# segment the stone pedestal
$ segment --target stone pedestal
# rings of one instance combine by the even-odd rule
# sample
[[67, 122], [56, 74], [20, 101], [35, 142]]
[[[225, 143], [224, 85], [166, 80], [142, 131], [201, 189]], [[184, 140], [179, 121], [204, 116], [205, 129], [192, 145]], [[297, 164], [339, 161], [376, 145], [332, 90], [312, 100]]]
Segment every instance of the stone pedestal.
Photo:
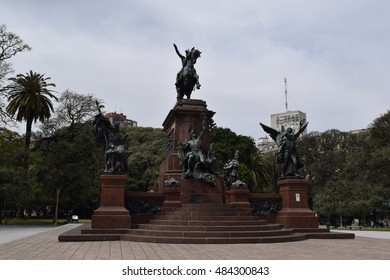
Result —
[[163, 203], [163, 207], [164, 209], [175, 208], [181, 208], [182, 204], [181, 199], [181, 188], [169, 188], [165, 187], [164, 190], [164, 194], [165, 198]]
[[309, 182], [305, 179], [299, 179], [293, 178], [291, 179], [283, 179], [278, 181], [279, 191], [282, 197], [282, 209], [278, 213], [277, 218], [277, 222], [284, 225], [285, 228], [318, 228], [319, 224], [318, 220], [314, 211], [310, 210], [308, 207], [308, 186]]
[[232, 205], [236, 208], [242, 211], [242, 212], [251, 213], [251, 206], [249, 200], [249, 195], [250, 193], [248, 189], [231, 189], [226, 191], [225, 190], [226, 196], [226, 203], [230, 205]]
[[[188, 100], [184, 99], [177, 102], [172, 110], [171, 109], [163, 123], [164, 128], [167, 133], [170, 146], [170, 150], [167, 156], [161, 164], [160, 167], [159, 177], [157, 181], [158, 187], [158, 192], [164, 192], [165, 185], [165, 181], [174, 179], [179, 182], [181, 193], [180, 198], [182, 203], [220, 203], [224, 202], [224, 194], [223, 179], [221, 176], [217, 176], [215, 185], [194, 179], [185, 179], [181, 177], [182, 171], [179, 160], [179, 143], [191, 138], [189, 131], [192, 127], [199, 134], [202, 128], [201, 121], [201, 112], [204, 112], [210, 120], [215, 113], [207, 109], [206, 101], [192, 99]], [[210, 142], [209, 131], [207, 127], [202, 139], [202, 147], [205, 152], [208, 152], [210, 148]]]
[[101, 184], [100, 203], [100, 207], [93, 212], [91, 225], [92, 229], [106, 229], [131, 228], [131, 217], [128, 210], [124, 206], [125, 201], [124, 197], [126, 178], [127, 180], [127, 175], [107, 175], [105, 174], [100, 176]]

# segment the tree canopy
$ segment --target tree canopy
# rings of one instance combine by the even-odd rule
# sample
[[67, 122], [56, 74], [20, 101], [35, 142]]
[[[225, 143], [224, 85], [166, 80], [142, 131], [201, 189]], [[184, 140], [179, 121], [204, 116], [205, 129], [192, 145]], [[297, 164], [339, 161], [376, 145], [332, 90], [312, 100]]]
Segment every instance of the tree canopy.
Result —
[[8, 61], [19, 52], [28, 51], [32, 49], [26, 44], [23, 41], [19, 36], [11, 32], [7, 32], [6, 25], [0, 23], [0, 122], [6, 124], [10, 119], [6, 112], [3, 98], [5, 97], [5, 92], [6, 88], [2, 87], [5, 83], [7, 76], [13, 72], [12, 64]]
[[390, 113], [389, 111], [373, 121], [369, 128], [356, 133], [349, 133], [332, 130], [321, 133], [312, 133], [302, 138], [300, 144], [301, 150], [306, 162], [305, 170], [309, 177], [312, 189], [314, 209], [320, 213], [328, 215], [333, 214], [354, 216], [363, 219], [367, 218], [369, 214], [385, 207], [384, 203], [390, 201], [390, 180], [388, 174], [390, 174]]
[[30, 72], [25, 74], [19, 74], [15, 77], [11, 78], [12, 83], [8, 88], [8, 98], [9, 102], [6, 108], [7, 112], [12, 116], [16, 116], [16, 121], [26, 121], [26, 132], [25, 141], [26, 149], [29, 149], [30, 144], [32, 123], [38, 121], [43, 122], [50, 118], [51, 114], [54, 110], [51, 99], [58, 100], [56, 96], [47, 88], [56, 86], [52, 83], [46, 83], [51, 77], [46, 77], [42, 74], [37, 73], [30, 70]]

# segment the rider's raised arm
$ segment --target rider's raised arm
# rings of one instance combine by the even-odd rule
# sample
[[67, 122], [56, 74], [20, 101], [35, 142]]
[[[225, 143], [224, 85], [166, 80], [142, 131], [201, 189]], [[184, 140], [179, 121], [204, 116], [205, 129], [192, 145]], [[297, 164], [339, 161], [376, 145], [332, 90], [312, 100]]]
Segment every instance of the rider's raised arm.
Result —
[[179, 51], [176, 45], [177, 44], [173, 44], [173, 45], [178, 56], [182, 59], [186, 58], [179, 52]]

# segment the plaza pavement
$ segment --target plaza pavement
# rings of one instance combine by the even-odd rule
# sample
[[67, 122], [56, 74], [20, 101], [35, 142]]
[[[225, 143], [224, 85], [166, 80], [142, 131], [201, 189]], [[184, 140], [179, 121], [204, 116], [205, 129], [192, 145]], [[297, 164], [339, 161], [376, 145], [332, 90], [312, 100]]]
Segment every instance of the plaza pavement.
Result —
[[58, 235], [80, 225], [81, 224], [67, 224], [59, 227], [29, 226], [15, 226], [9, 225], [0, 227], [0, 260], [123, 260], [390, 260], [390, 232], [378, 232], [352, 231], [356, 235], [355, 239], [311, 239], [297, 242], [254, 244], [170, 244], [148, 243], [126, 241], [58, 242]]

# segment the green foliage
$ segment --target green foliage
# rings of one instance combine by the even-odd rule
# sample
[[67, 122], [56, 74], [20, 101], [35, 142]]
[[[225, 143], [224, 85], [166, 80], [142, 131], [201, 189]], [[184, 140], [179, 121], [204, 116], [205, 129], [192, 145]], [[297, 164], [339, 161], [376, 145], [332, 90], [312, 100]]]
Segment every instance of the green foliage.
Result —
[[390, 147], [390, 111], [385, 112], [387, 113], [381, 115], [381, 116], [374, 120], [370, 127], [370, 135], [374, 146], [379, 147]]
[[252, 155], [257, 153], [257, 149], [252, 138], [246, 136], [238, 135], [232, 131], [228, 128], [213, 127], [210, 131], [210, 141], [213, 145], [213, 150], [217, 158], [218, 164], [218, 170], [222, 172], [223, 165], [232, 159], [236, 150], [239, 150], [239, 160], [240, 164], [251, 165], [253, 160]]
[[129, 170], [128, 189], [131, 190], [145, 191], [153, 189], [154, 184], [159, 174], [159, 167], [166, 153], [166, 147], [165, 143], [166, 139], [166, 133], [161, 129], [138, 127], [131, 128], [127, 131], [130, 135], [130, 141], [128, 149], [131, 153], [128, 160]]
[[54, 206], [57, 189], [60, 190], [61, 200], [61, 208], [64, 210], [87, 209], [91, 210], [97, 207], [99, 188], [98, 176], [103, 162], [101, 150], [96, 147], [94, 137], [91, 131], [91, 122], [84, 124], [79, 124], [71, 128], [63, 128], [57, 131], [54, 137], [50, 138], [40, 143], [39, 148], [35, 149], [34, 171], [36, 178], [36, 195], [40, 204], [38, 208], [44, 208], [48, 206]]
[[60, 207], [63, 211], [77, 211], [79, 215], [87, 215], [98, 206], [100, 184], [99, 183], [99, 174], [104, 164], [103, 154], [95, 144], [95, 138], [92, 132], [92, 124], [89, 120], [96, 110], [95, 100], [93, 96], [80, 94], [66, 90], [60, 97], [60, 104], [53, 117], [42, 125], [42, 130], [35, 142], [32, 160], [34, 164], [32, 170], [35, 179], [34, 192], [35, 209], [49, 209], [53, 211], [56, 200], [57, 191], [59, 191]]
[[6, 108], [7, 112], [12, 116], [16, 115], [16, 121], [26, 121], [26, 149], [29, 149], [30, 143], [32, 123], [38, 120], [42, 122], [49, 118], [54, 108], [51, 99], [57, 100], [57, 97], [53, 95], [51, 90], [47, 87], [56, 86], [52, 83], [47, 83], [48, 77], [45, 78], [43, 74], [36, 73], [31, 71], [25, 75], [19, 74], [15, 77], [9, 79], [13, 82], [8, 88], [8, 97], [9, 103]]
[[313, 201], [315, 210], [323, 214], [333, 214], [357, 216], [363, 219], [376, 209], [380, 209], [384, 202], [390, 201], [390, 181], [389, 177], [390, 171], [390, 111], [375, 120], [369, 129], [356, 134], [334, 131], [328, 131], [321, 134], [309, 135], [302, 139], [303, 154], [306, 160], [306, 170], [310, 176], [315, 195]]
[[331, 180], [320, 193], [315, 196], [313, 200], [315, 210], [321, 214], [330, 215], [330, 214], [347, 215], [358, 217], [366, 217], [369, 213], [374, 211], [376, 207], [380, 206], [383, 198], [382, 194], [384, 189], [379, 186], [371, 185], [366, 182], [358, 181], [352, 181], [340, 179], [338, 180]]
[[263, 186], [265, 186], [269, 180], [269, 176], [265, 171], [263, 158], [257, 148], [253, 139], [247, 136], [239, 135], [227, 128], [214, 127], [210, 131], [210, 143], [211, 141], [215, 157], [217, 158], [217, 171], [221, 174], [223, 174], [223, 166], [232, 159], [236, 150], [239, 150], [239, 179], [247, 184], [249, 188], [252, 192], [263, 192]]
[[272, 152], [267, 152], [263, 154], [262, 154], [264, 175], [265, 173], [266, 175], [266, 180], [265, 180], [263, 188], [264, 192], [271, 193], [277, 193], [277, 181], [282, 173], [282, 166], [276, 162], [277, 155], [277, 151], [270, 151]]
[[23, 165], [24, 153], [23, 138], [17, 133], [4, 128], [0, 128], [0, 209], [8, 206], [16, 206], [19, 202], [26, 199], [21, 197], [25, 194], [23, 180], [22, 180], [24, 172]]
[[338, 173], [344, 168], [346, 161], [346, 157], [348, 153], [348, 140], [349, 134], [332, 129], [334, 130], [329, 130], [322, 133], [318, 133], [314, 132], [302, 137], [298, 142], [300, 154], [304, 162], [303, 174], [308, 175], [311, 182], [317, 187], [322, 187]]

